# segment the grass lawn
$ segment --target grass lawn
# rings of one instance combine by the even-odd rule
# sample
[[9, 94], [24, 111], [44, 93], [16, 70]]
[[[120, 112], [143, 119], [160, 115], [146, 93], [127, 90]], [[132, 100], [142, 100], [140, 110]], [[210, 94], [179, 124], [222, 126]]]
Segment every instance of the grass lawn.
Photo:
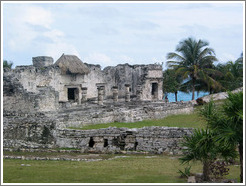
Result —
[[191, 114], [174, 115], [168, 116], [162, 119], [151, 120], [147, 120], [138, 122], [130, 123], [114, 123], [100, 124], [88, 125], [80, 128], [76, 128], [72, 127], [69, 129], [80, 129], [84, 130], [95, 129], [106, 128], [110, 127], [114, 127], [121, 128], [119, 127], [135, 128], [139, 128], [151, 126], [158, 126], [177, 127], [182, 127], [201, 128], [205, 128], [206, 124], [205, 121], [200, 118], [196, 112]]
[[[3, 160], [3, 182], [6, 183], [181, 183], [186, 182], [186, 179], [179, 178], [178, 169], [184, 170], [185, 166], [181, 165], [177, 157], [173, 156], [155, 155], [123, 155], [125, 156], [111, 160], [106, 160], [90, 162], [57, 161], [20, 160], [6, 159]], [[231, 174], [226, 177], [239, 179], [239, 167], [231, 166], [230, 173]], [[202, 168], [200, 163], [192, 164], [191, 172], [201, 172]], [[21, 166], [21, 164], [28, 164], [31, 166]], [[112, 157], [117, 155], [111, 155]]]

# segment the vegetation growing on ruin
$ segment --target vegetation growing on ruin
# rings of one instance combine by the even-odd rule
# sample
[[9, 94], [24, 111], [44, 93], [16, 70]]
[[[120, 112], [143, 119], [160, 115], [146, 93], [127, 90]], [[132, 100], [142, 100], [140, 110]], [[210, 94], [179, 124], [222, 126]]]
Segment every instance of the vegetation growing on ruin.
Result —
[[[58, 161], [18, 160], [4, 159], [3, 162], [3, 182], [6, 183], [184, 183], [188, 181], [184, 178], [181, 178], [178, 169], [184, 170], [185, 166], [180, 166], [179, 158], [174, 156], [152, 155], [110, 155], [114, 157], [118, 156], [119, 157], [111, 160], [107, 160], [87, 162], [83, 161], [79, 162], [73, 161]], [[232, 165], [230, 168], [230, 173], [225, 178], [232, 179], [236, 178], [239, 182], [239, 166]], [[199, 163], [193, 163], [190, 172], [193, 173], [202, 172], [202, 165]]]
[[187, 114], [175, 115], [168, 116], [162, 119], [150, 120], [141, 121], [132, 123], [123, 123], [119, 122], [103, 124], [97, 124], [89, 125], [79, 128], [70, 127], [70, 129], [79, 129], [83, 130], [98, 129], [102, 128], [115, 127], [119, 128], [123, 127], [132, 128], [138, 128], [154, 126], [173, 127], [201, 128], [204, 128], [206, 123], [205, 124], [205, 120], [201, 119], [196, 112], [191, 114]]

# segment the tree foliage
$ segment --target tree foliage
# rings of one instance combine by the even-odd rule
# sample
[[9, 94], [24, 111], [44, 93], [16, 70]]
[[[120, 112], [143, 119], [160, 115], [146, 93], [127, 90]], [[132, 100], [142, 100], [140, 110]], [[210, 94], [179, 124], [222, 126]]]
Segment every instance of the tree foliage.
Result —
[[192, 136], [185, 136], [183, 141], [181, 145], [185, 147], [184, 151], [184, 154], [180, 159], [182, 163], [188, 163], [191, 161], [201, 161], [203, 164], [203, 177], [204, 181], [206, 181], [210, 180], [210, 173], [211, 175], [210, 168], [210, 164], [211, 166], [215, 162], [218, 157], [222, 157], [226, 159], [235, 157], [235, 152], [228, 148], [225, 148], [214, 141], [215, 134], [212, 130], [206, 129], [196, 129], [193, 134]]
[[182, 78], [181, 76], [176, 74], [174, 69], [168, 69], [163, 72], [163, 92], [166, 93], [175, 93], [175, 98], [177, 102], [177, 94], [181, 87], [182, 83]]
[[[221, 85], [214, 79], [212, 77], [213, 74], [220, 73], [213, 68], [213, 62], [217, 61], [217, 58], [215, 57], [215, 53], [213, 49], [208, 47], [209, 43], [205, 41], [201, 40], [196, 40], [192, 38], [188, 38], [180, 42], [176, 48], [176, 53], [172, 52], [167, 54], [168, 64], [169, 68], [175, 69], [176, 74], [180, 75], [187, 80], [183, 85], [183, 91], [192, 91], [192, 100], [194, 100], [194, 94], [196, 90], [201, 90], [201, 82], [206, 85], [208, 92], [211, 89], [220, 89]], [[203, 87], [204, 90], [204, 86]]]
[[13, 62], [5, 60], [3, 60], [3, 68], [7, 68], [11, 69], [13, 65]]
[[243, 179], [243, 92], [234, 93], [228, 92], [228, 97], [222, 107], [215, 106], [213, 99], [201, 109], [200, 113], [204, 118], [207, 122], [207, 130], [195, 130], [192, 136], [184, 137], [184, 142], [181, 144], [185, 147], [184, 152], [184, 156], [180, 159], [182, 162], [199, 161], [203, 162], [203, 172], [205, 180], [209, 180], [209, 176], [211, 168], [212, 167], [208, 167], [214, 164], [212, 163], [219, 157], [223, 157], [226, 161], [231, 158], [235, 158], [237, 155], [236, 149], [237, 147], [240, 156], [241, 172], [240, 178], [242, 183]]
[[243, 86], [243, 58], [242, 53], [241, 55], [235, 62], [231, 61], [228, 62], [224, 64], [219, 63], [216, 67], [215, 66], [216, 70], [220, 71], [222, 75], [216, 77], [217, 81], [223, 86], [223, 90], [231, 91], [235, 89]]

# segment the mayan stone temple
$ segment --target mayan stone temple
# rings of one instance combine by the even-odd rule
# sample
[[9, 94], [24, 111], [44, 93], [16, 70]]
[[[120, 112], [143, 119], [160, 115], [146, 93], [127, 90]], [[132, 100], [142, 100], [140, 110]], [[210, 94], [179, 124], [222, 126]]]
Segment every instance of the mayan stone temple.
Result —
[[32, 58], [33, 65], [25, 66], [18, 66], [14, 69], [4, 69], [3, 80], [3, 128], [4, 148], [48, 149], [51, 148], [74, 148], [79, 149], [83, 152], [103, 152], [138, 151], [146, 151], [156, 153], [161, 153], [176, 154], [180, 153], [180, 148], [177, 142], [185, 135], [190, 135], [192, 129], [160, 127], [145, 127], [137, 129], [119, 128], [111, 127], [103, 129], [91, 130], [78, 130], [70, 128], [80, 128], [86, 125], [117, 122], [133, 122], [151, 119], [159, 119], [171, 114], [189, 113], [193, 111], [193, 104], [190, 102], [167, 103], [163, 98], [162, 85], [163, 85], [162, 74], [162, 66], [157, 64], [139, 65], [120, 64], [114, 67], [108, 66], [102, 70], [100, 65], [96, 65], [84, 63], [75, 55], [67, 55], [63, 54], [55, 63], [52, 57], [42, 56]]

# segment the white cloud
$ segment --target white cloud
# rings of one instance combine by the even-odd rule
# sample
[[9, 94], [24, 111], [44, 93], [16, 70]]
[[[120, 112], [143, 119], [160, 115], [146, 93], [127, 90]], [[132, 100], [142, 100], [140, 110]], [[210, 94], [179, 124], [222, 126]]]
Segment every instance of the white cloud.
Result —
[[33, 25], [37, 25], [47, 27], [45, 28], [50, 28], [51, 24], [53, 23], [53, 19], [52, 14], [51, 12], [41, 7], [31, 6], [27, 6], [23, 5], [26, 7], [22, 7], [21, 10], [22, 15], [20, 15], [23, 22], [28, 23]]
[[243, 26], [243, 15], [242, 6], [234, 4], [221, 3], [215, 4], [214, 3], [204, 4], [197, 3], [183, 4], [176, 3], [160, 4], [153, 3], [145, 4], [137, 3], [131, 4], [127, 3], [123, 4], [100, 4], [80, 3], [51, 4], [41, 3], [37, 4], [17, 3], [3, 3], [3, 43], [4, 57], [18, 62], [23, 56], [22, 65], [28, 59], [36, 55], [49, 55], [57, 59], [63, 53], [68, 54], [81, 55], [81, 60], [93, 64], [99, 64], [103, 66], [114, 66], [120, 63], [145, 64], [166, 61], [165, 55], [169, 52], [175, 51], [176, 46], [180, 40], [193, 35], [197, 39], [204, 39], [209, 41], [211, 47], [215, 49], [217, 56], [220, 61], [227, 61], [240, 54], [242, 50]]
[[[50, 12], [46, 10], [41, 7], [37, 7], [29, 5], [21, 4], [17, 5], [13, 5], [9, 4], [8, 9], [4, 9], [5, 20], [4, 25], [4, 35], [7, 39], [7, 43], [10, 48], [14, 51], [22, 51], [26, 49], [31, 46], [32, 42], [39, 34], [39, 32], [33, 28], [36, 26], [47, 28], [51, 28], [50, 27], [53, 21], [51, 12]], [[14, 13], [14, 16], [10, 15]]]
[[[75, 46], [67, 39], [65, 33], [58, 29], [54, 28], [53, 23], [55, 21], [53, 15], [51, 11], [35, 5], [26, 4], [14, 5], [8, 4], [8, 9], [5, 10], [5, 23], [4, 28], [5, 32], [4, 35], [6, 38], [7, 44], [10, 50], [14, 52], [20, 52], [28, 50], [31, 51], [35, 48], [34, 54], [39, 55], [47, 55], [51, 56], [55, 59], [61, 56], [62, 53], [69, 54], [73, 54], [79, 56], [79, 53]], [[14, 11], [14, 16], [10, 15]], [[48, 39], [51, 42], [47, 42]]]
[[87, 63], [94, 64], [100, 64], [103, 68], [107, 66], [113, 66], [115, 65], [111, 58], [105, 54], [101, 53], [94, 52], [94, 53], [89, 54], [87, 57], [86, 56], [84, 61]]

